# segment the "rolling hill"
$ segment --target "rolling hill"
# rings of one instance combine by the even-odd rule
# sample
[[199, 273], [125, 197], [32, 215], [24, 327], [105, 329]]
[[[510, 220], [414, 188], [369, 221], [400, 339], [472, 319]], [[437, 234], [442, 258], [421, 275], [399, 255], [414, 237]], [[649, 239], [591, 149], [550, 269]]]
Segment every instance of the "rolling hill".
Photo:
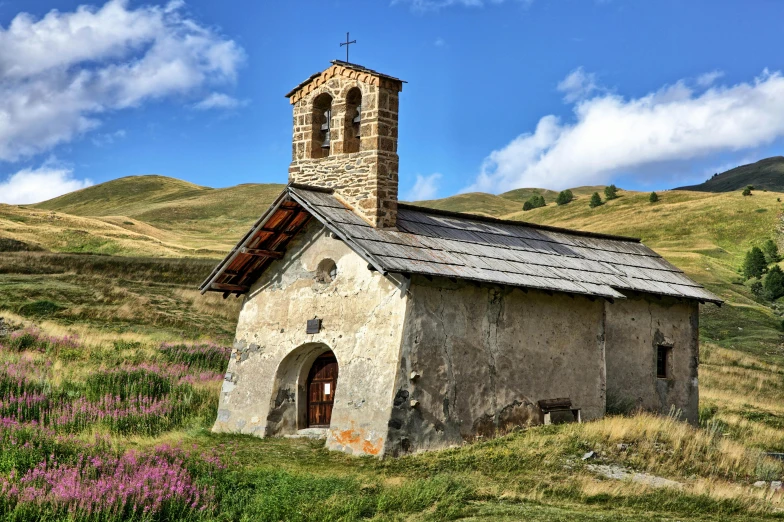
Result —
[[[427, 207], [642, 238], [644, 242], [729, 302], [725, 308], [704, 307], [705, 334], [726, 347], [752, 336], [758, 348], [779, 345], [781, 316], [773, 307], [756, 299], [748, 285], [740, 283], [737, 271], [747, 250], [769, 239], [778, 239], [782, 212], [781, 193], [757, 191], [752, 197], [742, 197], [738, 191], [717, 193], [681, 190], [660, 192], [660, 202], [649, 204], [647, 193], [621, 191], [621, 197], [592, 210], [587, 204], [591, 193], [603, 190], [602, 186], [574, 188], [575, 201], [559, 207], [553, 203], [556, 193], [542, 189], [519, 189], [499, 195], [472, 193], [416, 203]], [[0, 205], [0, 227], [4, 241], [0, 248], [7, 250], [41, 249], [54, 252], [178, 258], [220, 258], [230, 249], [281, 189], [282, 185], [254, 184], [215, 189], [160, 176], [135, 176], [112, 181], [27, 207]], [[521, 204], [535, 192], [545, 196], [547, 206], [524, 212]], [[745, 322], [743, 331], [723, 327], [727, 322]]]
[[73, 192], [38, 204], [21, 206], [0, 205], [0, 226], [2, 238], [26, 244], [13, 248], [40, 248], [57, 252], [106, 254], [132, 256], [180, 257], [184, 256], [219, 257], [246, 231], [248, 225], [262, 213], [284, 186], [276, 184], [248, 184], [220, 189], [200, 186], [165, 176], [148, 175], [121, 178]]
[[[591, 193], [604, 187], [580, 187], [573, 202], [559, 207], [553, 203], [555, 192], [525, 188], [502, 194], [464, 194], [418, 204], [447, 210], [473, 212], [510, 219], [641, 237], [648, 245], [728, 301], [724, 307], [701, 306], [700, 397], [700, 429], [691, 428], [668, 417], [643, 415], [611, 416], [601, 421], [526, 429], [498, 439], [394, 461], [362, 462], [327, 452], [315, 441], [220, 436], [208, 433], [217, 403], [205, 403], [179, 424], [159, 436], [112, 435], [115, 444], [148, 447], [162, 442], [181, 441], [230, 453], [238, 479], [220, 491], [239, 492], [223, 504], [249, 509], [240, 499], [256, 498], [282, 505], [301, 502], [280, 484], [309, 498], [320, 488], [339, 491], [333, 504], [319, 496], [312, 519], [330, 518], [345, 499], [396, 492], [382, 506], [400, 506], [398, 487], [417, 500], [410, 513], [426, 510], [437, 516], [438, 501], [422, 501], [424, 491], [454, 510], [434, 521], [485, 514], [485, 520], [607, 520], [664, 520], [677, 520], [758, 519], [758, 513], [778, 517], [782, 494], [750, 484], [782, 479], [782, 463], [764, 457], [764, 452], [784, 450], [784, 380], [781, 322], [784, 303], [771, 303], [755, 296], [736, 272], [747, 249], [768, 239], [780, 240], [783, 193], [759, 191], [749, 198], [737, 192], [664, 191], [656, 203], [649, 202], [647, 193], [620, 191], [620, 197], [592, 210], [587, 204]], [[72, 394], [76, 382], [131, 364], [159, 367], [168, 360], [163, 348], [191, 339], [212, 339], [231, 345], [241, 300], [199, 294], [196, 286], [281, 190], [279, 185], [247, 185], [215, 190], [160, 176], [138, 176], [109, 182], [32, 206], [0, 205], [0, 316], [41, 330], [40, 341], [22, 351], [0, 349], [0, 364], [29, 361], [57, 376], [52, 393]], [[663, 477], [680, 484], [680, 489], [657, 489], [627, 480], [611, 480], [593, 471], [598, 463]], [[548, 205], [523, 213], [521, 204], [536, 191], [544, 196]], [[219, 372], [216, 380], [198, 384], [214, 400], [223, 377]], [[202, 354], [184, 346], [195, 367]], [[326, 479], [348, 481], [336, 490]], [[599, 455], [585, 462], [579, 458], [587, 452]], [[377, 520], [409, 520], [408, 514]], [[177, 376], [170, 378], [172, 388], [183, 385]]]
[[209, 234], [209, 228], [220, 227], [225, 233], [225, 227], [240, 223], [245, 224], [256, 219], [284, 187], [278, 184], [245, 184], [219, 189], [195, 185], [178, 179], [155, 175], [125, 177], [83, 189], [31, 206], [36, 209], [53, 211], [77, 216], [106, 218], [113, 217], [124, 217], [136, 219], [163, 229], [179, 232], [191, 231], [196, 233]]
[[757, 189], [762, 189], [771, 191], [784, 192], [784, 157], [776, 156], [761, 160], [751, 164], [743, 165], [719, 174], [715, 174], [712, 178], [701, 184], [690, 186], [681, 187], [675, 190], [684, 190], [708, 192], [727, 192], [741, 190], [750, 184]]

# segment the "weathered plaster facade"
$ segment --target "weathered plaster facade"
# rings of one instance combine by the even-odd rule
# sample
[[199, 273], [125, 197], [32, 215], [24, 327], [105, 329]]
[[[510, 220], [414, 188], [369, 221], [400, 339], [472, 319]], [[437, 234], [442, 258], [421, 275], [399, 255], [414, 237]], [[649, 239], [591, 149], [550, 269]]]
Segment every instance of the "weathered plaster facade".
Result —
[[[386, 278], [367, 269], [367, 264], [340, 241], [329, 236], [318, 222], [313, 221], [291, 244], [287, 254], [260, 278], [244, 301], [238, 323], [235, 346], [223, 386], [215, 431], [241, 432], [262, 436], [294, 434], [303, 427], [305, 378], [314, 359], [327, 350], [332, 350], [338, 359], [340, 373], [327, 443], [330, 448], [355, 453], [378, 455], [382, 453], [391, 411], [406, 304], [397, 287]], [[316, 281], [316, 270], [322, 259], [331, 259], [337, 264], [337, 277], [330, 284]], [[315, 316], [322, 318], [323, 326], [319, 334], [306, 334], [306, 322]]]
[[406, 318], [387, 453], [397, 455], [410, 451], [433, 449], [461, 443], [479, 436], [489, 437], [516, 427], [542, 423], [537, 401], [568, 396], [586, 420], [603, 416], [605, 402], [604, 311], [603, 302], [580, 297], [570, 298], [564, 294], [551, 296], [541, 292], [436, 279], [432, 282], [417, 276], [412, 282]]
[[[628, 299], [606, 304], [606, 352], [608, 405], [614, 409], [624, 410], [640, 408], [650, 411], [667, 412], [673, 407], [681, 412], [684, 418], [693, 423], [698, 422], [698, 407], [699, 311], [697, 302], [640, 294], [629, 294]], [[671, 357], [668, 363], [668, 379], [656, 378], [656, 355], [659, 344], [671, 348]]]

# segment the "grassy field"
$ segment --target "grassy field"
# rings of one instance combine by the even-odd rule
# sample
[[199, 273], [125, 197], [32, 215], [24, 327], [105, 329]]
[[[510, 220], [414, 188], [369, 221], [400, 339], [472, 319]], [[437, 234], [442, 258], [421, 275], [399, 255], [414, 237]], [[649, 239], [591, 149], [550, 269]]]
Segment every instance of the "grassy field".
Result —
[[[766, 484], [784, 477], [784, 464], [764, 454], [784, 451], [784, 363], [779, 305], [756, 298], [737, 272], [745, 251], [769, 238], [779, 240], [783, 194], [760, 192], [745, 198], [738, 193], [661, 192], [659, 203], [648, 203], [648, 194], [621, 191], [621, 197], [592, 210], [587, 205], [591, 193], [603, 187], [575, 188], [576, 201], [560, 207], [553, 204], [555, 193], [540, 191], [549, 205], [523, 213], [521, 204], [537, 189], [523, 189], [498, 196], [469, 194], [426, 203], [441, 209], [478, 212], [506, 218], [642, 237], [646, 243], [728, 301], [724, 307], [702, 307], [700, 428], [690, 428], [673, 418], [635, 414], [578, 425], [530, 428], [445, 451], [383, 461], [329, 453], [316, 441], [217, 435], [210, 433], [240, 300], [201, 295], [194, 289], [281, 187], [258, 185], [215, 190], [160, 177], [122, 179], [27, 208], [0, 205], [0, 314], [14, 333], [0, 337], [0, 518], [10, 520], [647, 520], [761, 520], [782, 518], [783, 496]], [[605, 477], [607, 468], [636, 474], [620, 480]], [[588, 461], [580, 458], [590, 450], [597, 455]]]

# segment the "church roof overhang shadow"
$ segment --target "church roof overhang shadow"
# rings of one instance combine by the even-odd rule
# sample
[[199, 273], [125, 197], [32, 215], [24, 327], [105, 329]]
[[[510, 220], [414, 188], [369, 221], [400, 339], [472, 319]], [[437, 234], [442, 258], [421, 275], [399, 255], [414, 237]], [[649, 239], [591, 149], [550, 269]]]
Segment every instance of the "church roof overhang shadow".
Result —
[[676, 267], [636, 239], [436, 210], [405, 204], [398, 204], [397, 228], [393, 229], [378, 229], [367, 223], [339, 200], [332, 190], [290, 184], [201, 285], [200, 292], [221, 291], [225, 297], [247, 293], [254, 282], [277, 259], [282, 258], [289, 242], [312, 219], [316, 219], [343, 241], [372, 268], [384, 275], [397, 274], [442, 277], [609, 299], [625, 299], [624, 291], [635, 292], [722, 304], [722, 300], [692, 280]]

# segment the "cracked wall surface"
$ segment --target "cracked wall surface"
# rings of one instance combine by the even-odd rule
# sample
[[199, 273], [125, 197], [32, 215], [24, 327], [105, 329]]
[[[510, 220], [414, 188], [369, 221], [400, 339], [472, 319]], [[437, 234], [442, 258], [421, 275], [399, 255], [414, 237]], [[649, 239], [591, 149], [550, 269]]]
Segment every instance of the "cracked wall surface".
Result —
[[[681, 410], [683, 417], [694, 424], [698, 421], [698, 398], [699, 317], [697, 303], [680, 301], [670, 298], [659, 298], [642, 294], [630, 294], [626, 300], [617, 300], [612, 304], [607, 303], [606, 349], [608, 409], [621, 411], [638, 408], [656, 412], [667, 413], [673, 407]], [[667, 379], [657, 379], [656, 364], [656, 353], [658, 344], [671, 346], [670, 374]]]
[[538, 400], [569, 397], [576, 408], [581, 408], [583, 419], [588, 420], [602, 416], [605, 410], [604, 305], [601, 300], [508, 288], [474, 285], [464, 281], [452, 282], [441, 278], [431, 281], [415, 275], [412, 281], [386, 453], [391, 455], [450, 446], [480, 436], [492, 436], [517, 426], [541, 422], [541, 413], [536, 405]]
[[[303, 427], [305, 381], [310, 364], [322, 352], [330, 348], [338, 359], [339, 372], [331, 424], [327, 437], [327, 447], [352, 453], [382, 455], [393, 400], [406, 302], [395, 285], [381, 275], [367, 269], [367, 264], [341, 241], [330, 236], [314, 219], [303, 232], [293, 239], [284, 258], [275, 262], [253, 286], [244, 301], [238, 322], [235, 345], [220, 397], [219, 412], [213, 431], [246, 433], [261, 436], [290, 434]], [[327, 257], [337, 264], [337, 275], [334, 281], [325, 284], [316, 280], [317, 265]], [[319, 334], [306, 334], [306, 321], [315, 317], [322, 318], [322, 328]]]

